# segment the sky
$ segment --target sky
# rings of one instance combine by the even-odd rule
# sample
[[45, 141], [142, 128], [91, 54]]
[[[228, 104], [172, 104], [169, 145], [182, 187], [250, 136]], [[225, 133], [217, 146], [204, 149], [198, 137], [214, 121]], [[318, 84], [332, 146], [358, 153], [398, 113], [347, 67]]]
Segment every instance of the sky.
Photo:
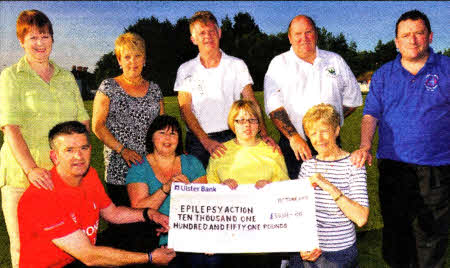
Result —
[[220, 21], [227, 16], [231, 19], [239, 12], [249, 12], [262, 32], [269, 34], [285, 32], [291, 19], [298, 14], [306, 14], [314, 19], [318, 27], [322, 27], [336, 35], [343, 32], [348, 42], [355, 41], [358, 50], [373, 51], [379, 39], [385, 43], [394, 39], [395, 23], [401, 14], [412, 9], [417, 9], [425, 13], [429, 17], [434, 35], [432, 46], [436, 52], [450, 48], [450, 2], [440, 1], [324, 1], [186, 1], [145, 1], [141, 2], [129, 1], [17, 1], [0, 1], [0, 70], [17, 62], [24, 54], [16, 36], [16, 20], [21, 11], [27, 9], [38, 9], [45, 13], [52, 22], [55, 40], [51, 57], [56, 63], [65, 68], [71, 69], [72, 65], [85, 66], [92, 72], [101, 56], [114, 50], [114, 40], [128, 27], [136, 23], [138, 19], [154, 16], [161, 21], [168, 20], [173, 24], [180, 18], [185, 17], [190, 18], [197, 10], [211, 10]]

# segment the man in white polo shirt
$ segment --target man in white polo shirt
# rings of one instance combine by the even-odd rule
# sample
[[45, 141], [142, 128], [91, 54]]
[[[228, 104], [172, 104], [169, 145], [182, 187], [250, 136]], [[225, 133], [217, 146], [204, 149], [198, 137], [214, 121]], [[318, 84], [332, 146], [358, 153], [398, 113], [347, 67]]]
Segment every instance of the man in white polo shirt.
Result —
[[[252, 87], [253, 81], [244, 61], [226, 54], [219, 48], [219, 42], [221, 35], [221, 31], [213, 14], [208, 11], [199, 11], [194, 14], [190, 21], [191, 41], [200, 49], [197, 57], [181, 65], [178, 70], [174, 88], [174, 91], [178, 91], [178, 100], [182, 117], [187, 124], [188, 130], [186, 137], [186, 151], [199, 159], [206, 168], [210, 156], [219, 157], [224, 154], [226, 149], [221, 143], [233, 139], [234, 135], [228, 128], [227, 119], [229, 111], [233, 102], [241, 98], [249, 100], [257, 104]], [[267, 134], [265, 127], [262, 127], [260, 135], [263, 141], [275, 147], [279, 147]]]
[[338, 54], [316, 48], [318, 33], [314, 22], [310, 17], [303, 15], [298, 15], [291, 22], [288, 29], [288, 35], [291, 46], [290, 50], [275, 57], [270, 64], [264, 80], [264, 92], [265, 110], [281, 133], [279, 145], [284, 155], [290, 178], [297, 178], [301, 163], [312, 157], [311, 147], [308, 143], [302, 127], [303, 116], [309, 108], [320, 103], [332, 104], [340, 114], [342, 126], [345, 117], [351, 114], [358, 106], [362, 105], [362, 98], [359, 86], [351, 70], [342, 58]]

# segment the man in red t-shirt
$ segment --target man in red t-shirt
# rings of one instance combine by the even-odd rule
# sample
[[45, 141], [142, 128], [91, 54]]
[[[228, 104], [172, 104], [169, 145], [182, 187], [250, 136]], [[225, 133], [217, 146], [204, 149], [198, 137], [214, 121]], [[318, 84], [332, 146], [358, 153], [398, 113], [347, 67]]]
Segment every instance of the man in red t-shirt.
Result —
[[62, 267], [77, 259], [87, 265], [104, 266], [117, 266], [152, 262], [159, 265], [167, 265], [175, 255], [173, 249], [159, 248], [147, 253], [132, 252], [106, 247], [95, 246], [100, 214], [106, 220], [116, 224], [149, 221], [151, 220], [162, 225], [166, 232], [169, 218], [152, 209], [133, 209], [126, 207], [116, 207], [107, 196], [95, 170], [90, 166], [91, 148], [88, 138], [88, 131], [84, 125], [74, 120], [56, 125], [49, 133], [49, 139], [51, 148], [50, 157], [55, 165], [51, 172], [51, 177], [53, 184], [53, 190], [47, 190], [31, 185], [22, 196], [18, 206], [18, 216], [21, 247], [20, 268]]

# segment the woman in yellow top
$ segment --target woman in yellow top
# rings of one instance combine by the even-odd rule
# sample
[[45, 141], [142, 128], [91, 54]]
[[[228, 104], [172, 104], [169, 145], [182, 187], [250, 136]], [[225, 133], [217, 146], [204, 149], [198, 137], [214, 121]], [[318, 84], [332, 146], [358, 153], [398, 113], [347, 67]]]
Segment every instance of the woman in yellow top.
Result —
[[[208, 183], [219, 183], [227, 185], [232, 189], [236, 189], [239, 184], [254, 184], [259, 189], [272, 182], [285, 180], [289, 179], [285, 162], [282, 155], [272, 147], [263, 142], [258, 135], [262, 124], [262, 116], [258, 109], [253, 102], [245, 100], [239, 100], [233, 103], [228, 116], [228, 124], [230, 128], [235, 134], [236, 138], [222, 144], [227, 148], [224, 155], [219, 158], [210, 158], [207, 170], [207, 177]], [[280, 265], [281, 259], [270, 254], [256, 254], [250, 255], [232, 254], [226, 256], [224, 267], [275, 267]]]
[[55, 125], [64, 121], [77, 120], [89, 127], [89, 117], [85, 109], [76, 81], [70, 72], [56, 65], [49, 57], [52, 50], [53, 38], [53, 31], [51, 22], [45, 14], [37, 10], [28, 10], [21, 12], [17, 20], [16, 30], [18, 39], [25, 52], [25, 56], [21, 58], [19, 62], [3, 70], [0, 76], [0, 127], [4, 134], [4, 141], [0, 154], [0, 184], [2, 196], [2, 206], [5, 220], [10, 240], [12, 266], [17, 268], [19, 256], [19, 240], [17, 220], [17, 204], [22, 194], [30, 183], [37, 187], [51, 190], [53, 187], [48, 169], [53, 166], [49, 156], [48, 132]]
[[261, 188], [267, 184], [275, 181], [288, 180], [287, 171], [283, 156], [278, 152], [261, 140], [259, 136], [260, 127], [262, 123], [262, 115], [252, 102], [244, 100], [239, 100], [234, 102], [230, 110], [228, 118], [228, 124], [230, 128], [235, 134], [236, 138], [224, 143], [224, 145], [227, 149], [225, 154], [219, 158], [211, 158], [207, 170], [207, 175], [208, 183], [220, 183], [228, 185], [231, 189], [235, 189], [239, 184], [255, 184], [256, 188]]

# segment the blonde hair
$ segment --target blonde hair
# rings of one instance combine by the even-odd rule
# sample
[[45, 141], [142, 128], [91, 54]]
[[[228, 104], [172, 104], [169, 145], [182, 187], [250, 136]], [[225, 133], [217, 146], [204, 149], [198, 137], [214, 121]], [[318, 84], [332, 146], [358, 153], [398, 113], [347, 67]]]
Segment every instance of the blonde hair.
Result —
[[189, 20], [189, 27], [191, 35], [192, 35], [195, 23], [200, 22], [204, 24], [206, 24], [209, 22], [210, 22], [214, 23], [218, 30], [219, 28], [217, 20], [213, 14], [209, 11], [198, 11], [194, 13], [194, 14]]
[[115, 50], [116, 58], [119, 59], [124, 50], [128, 50], [135, 51], [142, 53], [145, 55], [146, 50], [145, 43], [144, 39], [139, 35], [135, 33], [127, 32], [127, 33], [120, 35], [115, 41]]
[[305, 133], [308, 136], [309, 131], [314, 123], [321, 122], [327, 124], [331, 126], [335, 129], [340, 125], [340, 115], [332, 105], [328, 104], [320, 103], [322, 104], [315, 105], [308, 110], [304, 116], [302, 122]]
[[228, 116], [228, 125], [231, 130], [235, 133], [235, 123], [234, 121], [237, 116], [241, 110], [242, 110], [252, 115], [258, 119], [258, 125], [260, 130], [263, 122], [262, 115], [260, 111], [256, 105], [252, 101], [246, 100], [238, 100], [233, 103]]

